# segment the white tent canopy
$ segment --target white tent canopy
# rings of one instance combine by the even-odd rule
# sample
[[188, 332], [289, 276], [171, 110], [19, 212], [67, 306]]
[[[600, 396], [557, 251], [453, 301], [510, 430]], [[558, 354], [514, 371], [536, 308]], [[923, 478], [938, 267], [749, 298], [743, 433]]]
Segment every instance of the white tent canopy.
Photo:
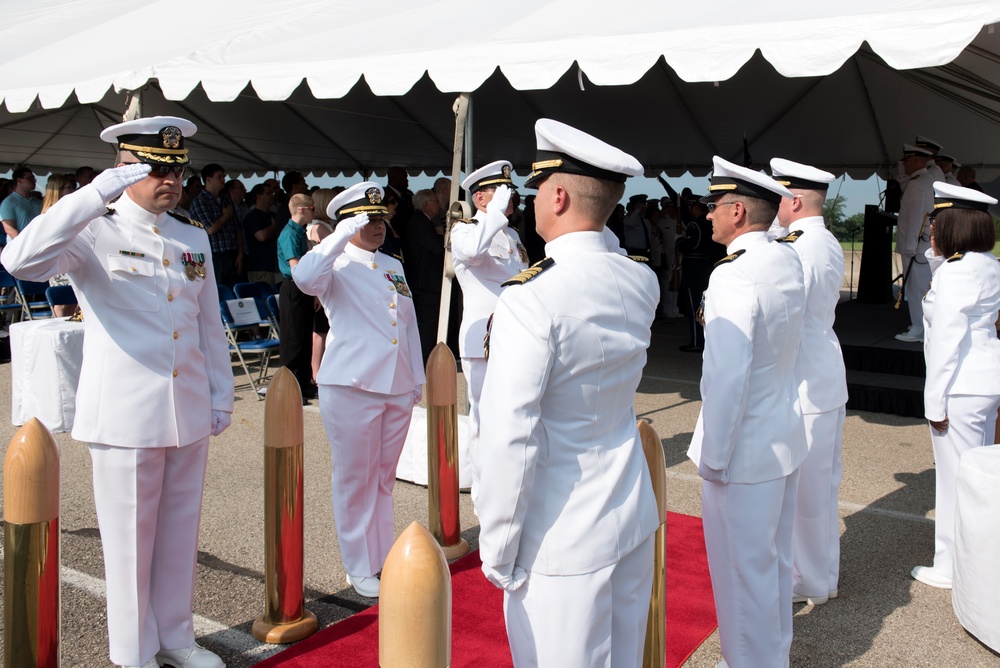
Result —
[[107, 165], [112, 149], [95, 138], [101, 129], [121, 119], [126, 97], [118, 91], [142, 90], [143, 115], [170, 113], [190, 117], [200, 126], [192, 145], [196, 163], [220, 162], [232, 172], [259, 173], [289, 169], [324, 173], [381, 171], [394, 163], [429, 172], [450, 168], [454, 126], [451, 108], [456, 92], [473, 91], [475, 163], [506, 157], [523, 169], [534, 156], [532, 122], [549, 115], [589, 130], [637, 155], [652, 173], [706, 172], [714, 154], [740, 158], [744, 136], [757, 163], [777, 154], [863, 177], [895, 163], [902, 145], [919, 133], [935, 138], [964, 163], [1000, 170], [1000, 34], [991, 30], [1000, 17], [998, 0], [954, 0], [946, 5], [928, 0], [842, 0], [836, 4], [718, 1], [710, 6], [630, 0], [611, 3], [588, 0], [514, 1], [488, 8], [456, 0], [362, 2], [358, 0], [243, 0], [238, 3], [148, 0], [36, 0], [6, 9], [0, 32], [0, 100], [0, 164], [65, 170], [82, 164]]

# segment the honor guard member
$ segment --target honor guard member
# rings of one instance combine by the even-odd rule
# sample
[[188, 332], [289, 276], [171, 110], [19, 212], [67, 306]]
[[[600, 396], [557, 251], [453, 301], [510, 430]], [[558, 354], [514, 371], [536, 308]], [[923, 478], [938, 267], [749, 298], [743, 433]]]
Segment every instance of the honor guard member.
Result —
[[459, 337], [462, 366], [467, 385], [469, 406], [469, 450], [473, 473], [472, 484], [473, 503], [477, 500], [479, 475], [476, 462], [479, 434], [479, 404], [486, 367], [484, 347], [488, 319], [493, 312], [503, 283], [527, 268], [528, 261], [527, 252], [517, 232], [509, 227], [507, 217], [513, 210], [512, 196], [511, 163], [507, 161], [495, 161], [473, 172], [461, 184], [469, 192], [477, 211], [471, 224], [456, 224], [450, 235], [455, 272], [465, 301]]
[[110, 657], [115, 664], [152, 668], [166, 663], [179, 668], [216, 668], [224, 665], [219, 657], [195, 643], [192, 612], [201, 502], [210, 435], [218, 435], [229, 425], [233, 408], [233, 376], [227, 340], [222, 327], [208, 235], [200, 224], [170, 213], [180, 199], [188, 154], [183, 141], [195, 133], [196, 125], [181, 118], [157, 116], [117, 124], [102, 131], [101, 138], [118, 146], [118, 167], [101, 172], [92, 183], [63, 198], [5, 248], [1, 259], [12, 275], [39, 282], [61, 272], [70, 275], [84, 316], [85, 338], [73, 438], [87, 443], [92, 457], [95, 499], [105, 563]]
[[911, 324], [907, 331], [896, 335], [895, 339], [906, 342], [919, 342], [923, 340], [922, 298], [930, 287], [931, 273], [925, 253], [930, 247], [929, 216], [933, 209], [933, 179], [928, 170], [928, 163], [933, 155], [925, 149], [904, 144], [903, 168], [909, 176], [909, 183], [902, 196], [897, 221], [897, 232], [896, 251], [901, 256], [903, 276], [903, 290], [910, 316]]
[[393, 490], [396, 470], [410, 422], [412, 407], [420, 402], [425, 376], [412, 296], [398, 259], [378, 251], [385, 237], [383, 188], [372, 182], [359, 183], [345, 190], [328, 203], [327, 214], [337, 222], [334, 232], [302, 257], [292, 270], [294, 280], [304, 293], [318, 297], [330, 321], [327, 344], [318, 375], [320, 412], [332, 452], [332, 500], [338, 539], [348, 582], [363, 597], [379, 597], [379, 573], [394, 539]]
[[715, 157], [708, 198], [714, 239], [726, 246], [729, 253], [714, 269], [705, 296], [705, 349], [701, 385], [702, 407], [688, 453], [702, 478], [702, 514], [724, 663], [733, 668], [787, 667], [792, 636], [792, 532], [799, 466], [807, 454], [795, 366], [805, 309], [802, 266], [790, 243], [768, 243], [766, 233], [777, 212], [781, 198], [793, 196], [789, 190], [765, 175]]
[[633, 402], [644, 364], [659, 293], [657, 278], [648, 267], [610, 249], [604, 234], [605, 223], [623, 193], [626, 177], [642, 175], [644, 169], [635, 158], [583, 132], [553, 120], [541, 118], [535, 125], [538, 154], [525, 186], [539, 189], [534, 203], [538, 232], [546, 242], [547, 257], [514, 279], [500, 295], [492, 323], [489, 358], [481, 405], [479, 518], [481, 522], [480, 551], [487, 579], [505, 590], [504, 611], [514, 666], [638, 666], [641, 662], [653, 570], [653, 537], [658, 521], [652, 487], [637, 428]]
[[794, 241], [790, 245], [801, 261], [804, 279], [806, 306], [802, 329], [802, 348], [796, 360], [799, 400], [804, 419], [806, 442], [809, 453], [799, 469], [799, 481], [793, 532], [793, 603], [822, 604], [837, 596], [840, 554], [840, 533], [838, 507], [839, 485], [842, 477], [841, 454], [842, 431], [848, 397], [845, 367], [839, 341], [833, 327], [844, 271], [844, 252], [838, 241], [826, 227], [822, 215], [829, 184], [835, 180], [834, 175], [807, 165], [775, 157], [770, 163], [773, 179], [790, 190], [794, 197], [781, 199], [777, 218], [781, 226], [791, 231]]
[[934, 270], [930, 289], [925, 298], [923, 312], [925, 331], [924, 351], [927, 371], [924, 394], [925, 415], [929, 422], [934, 455], [936, 484], [934, 557], [932, 566], [916, 566], [910, 574], [920, 582], [934, 587], [950, 589], [952, 584], [956, 510], [956, 492], [960, 458], [968, 449], [995, 444], [995, 423], [1000, 400], [1000, 341], [996, 337], [995, 322], [1000, 305], [1000, 265], [993, 253], [995, 233], [989, 209], [997, 200], [979, 191], [940, 182], [934, 184], [935, 200], [931, 231], [933, 248], [926, 253]]

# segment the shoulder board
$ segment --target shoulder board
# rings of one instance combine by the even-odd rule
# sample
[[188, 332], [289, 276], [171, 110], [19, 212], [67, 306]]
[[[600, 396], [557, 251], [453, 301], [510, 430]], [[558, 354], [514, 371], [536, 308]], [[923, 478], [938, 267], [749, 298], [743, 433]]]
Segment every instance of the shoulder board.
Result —
[[168, 215], [185, 224], [191, 225], [200, 229], [205, 229], [205, 226], [200, 222], [170, 211], [167, 211]]
[[946, 261], [950, 263], [951, 262], [953, 262], [961, 260], [964, 256], [964, 254], [960, 252], [956, 252], [956, 253], [949, 257]]
[[[398, 253], [388, 252], [385, 254], [387, 254], [391, 257], [392, 257], [401, 262], [403, 261], [403, 257], [401, 253]], [[386, 251], [381, 251], [384, 252]]]
[[644, 256], [636, 255], [628, 255], [627, 257], [632, 260], [636, 262], [643, 263], [648, 263], [650, 259]]
[[454, 223], [477, 224], [479, 222], [475, 219], [457, 218], [453, 220], [453, 224]]
[[501, 284], [502, 287], [523, 284], [535, 277], [556, 263], [552, 258], [547, 257], [530, 266], [529, 268], [523, 271]]
[[731, 254], [730, 254], [716, 262], [713, 266], [716, 267], [720, 265], [728, 263], [733, 261], [746, 252], [745, 249], [741, 249]]
[[777, 238], [774, 240], [780, 243], [794, 243], [800, 236], [805, 233], [801, 230], [797, 230], [792, 232], [788, 235], [783, 237]]

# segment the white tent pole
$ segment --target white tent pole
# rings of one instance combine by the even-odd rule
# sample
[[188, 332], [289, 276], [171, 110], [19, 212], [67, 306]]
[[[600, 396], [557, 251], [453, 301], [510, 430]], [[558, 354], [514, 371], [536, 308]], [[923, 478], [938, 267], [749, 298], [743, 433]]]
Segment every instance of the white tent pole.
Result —
[[450, 232], [455, 219], [470, 217], [470, 208], [467, 202], [458, 200], [463, 152], [466, 157], [466, 170], [471, 167], [471, 93], [461, 93], [452, 107], [456, 117], [451, 179], [450, 199], [452, 203], [447, 213], [444, 239], [445, 253], [437, 338], [438, 342], [446, 342], [448, 330], [453, 279], [455, 275], [450, 246]]
[[137, 91], [129, 91], [126, 100], [126, 109], [122, 118], [123, 122], [137, 119], [142, 117], [142, 90]]

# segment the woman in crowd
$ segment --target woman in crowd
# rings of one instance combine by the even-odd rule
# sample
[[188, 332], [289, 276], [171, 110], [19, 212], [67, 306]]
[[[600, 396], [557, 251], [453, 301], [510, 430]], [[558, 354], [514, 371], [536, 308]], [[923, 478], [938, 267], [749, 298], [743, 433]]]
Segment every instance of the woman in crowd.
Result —
[[[75, 175], [67, 174], [53, 174], [47, 180], [41, 212], [43, 214], [50, 208], [62, 197], [75, 191], [76, 187]], [[72, 315], [77, 307], [73, 305], [59, 305], [53, 306], [53, 317], [64, 317]], [[58, 274], [49, 279], [49, 286], [69, 285], [69, 277], [65, 274]]]
[[933, 274], [930, 290], [924, 298], [923, 313], [925, 331], [924, 348], [926, 364], [925, 415], [929, 422], [936, 469], [935, 546], [933, 566], [916, 566], [911, 573], [916, 580], [934, 587], [950, 589], [952, 584], [957, 480], [960, 457], [965, 450], [995, 443], [995, 423], [1000, 400], [1000, 341], [997, 337], [995, 325], [1000, 304], [1000, 263], [994, 255], [995, 233], [988, 206], [998, 201], [981, 192], [937, 181], [934, 185], [935, 203], [930, 227], [932, 248], [927, 251]]
[[[333, 189], [320, 188], [313, 191], [312, 195], [315, 208], [315, 216], [312, 223], [306, 227], [307, 236], [311, 249], [333, 232], [334, 228], [333, 222], [327, 212], [327, 207], [337, 193], [342, 192], [345, 188], [340, 187]], [[314, 319], [313, 330], [312, 365], [313, 380], [318, 383], [318, 375], [325, 349], [325, 340], [330, 328], [328, 319], [324, 311], [317, 302], [317, 308]]]
[[327, 347], [318, 376], [320, 411], [332, 452], [333, 507], [338, 538], [348, 583], [362, 596], [379, 597], [379, 573], [394, 539], [393, 490], [396, 468], [405, 440], [413, 406], [420, 401], [425, 376], [412, 296], [399, 261], [378, 251], [385, 238], [383, 191], [378, 184], [363, 181], [335, 197], [327, 207], [327, 214], [338, 221], [334, 232], [301, 258], [291, 271], [295, 284], [306, 294], [318, 297], [330, 322]]

